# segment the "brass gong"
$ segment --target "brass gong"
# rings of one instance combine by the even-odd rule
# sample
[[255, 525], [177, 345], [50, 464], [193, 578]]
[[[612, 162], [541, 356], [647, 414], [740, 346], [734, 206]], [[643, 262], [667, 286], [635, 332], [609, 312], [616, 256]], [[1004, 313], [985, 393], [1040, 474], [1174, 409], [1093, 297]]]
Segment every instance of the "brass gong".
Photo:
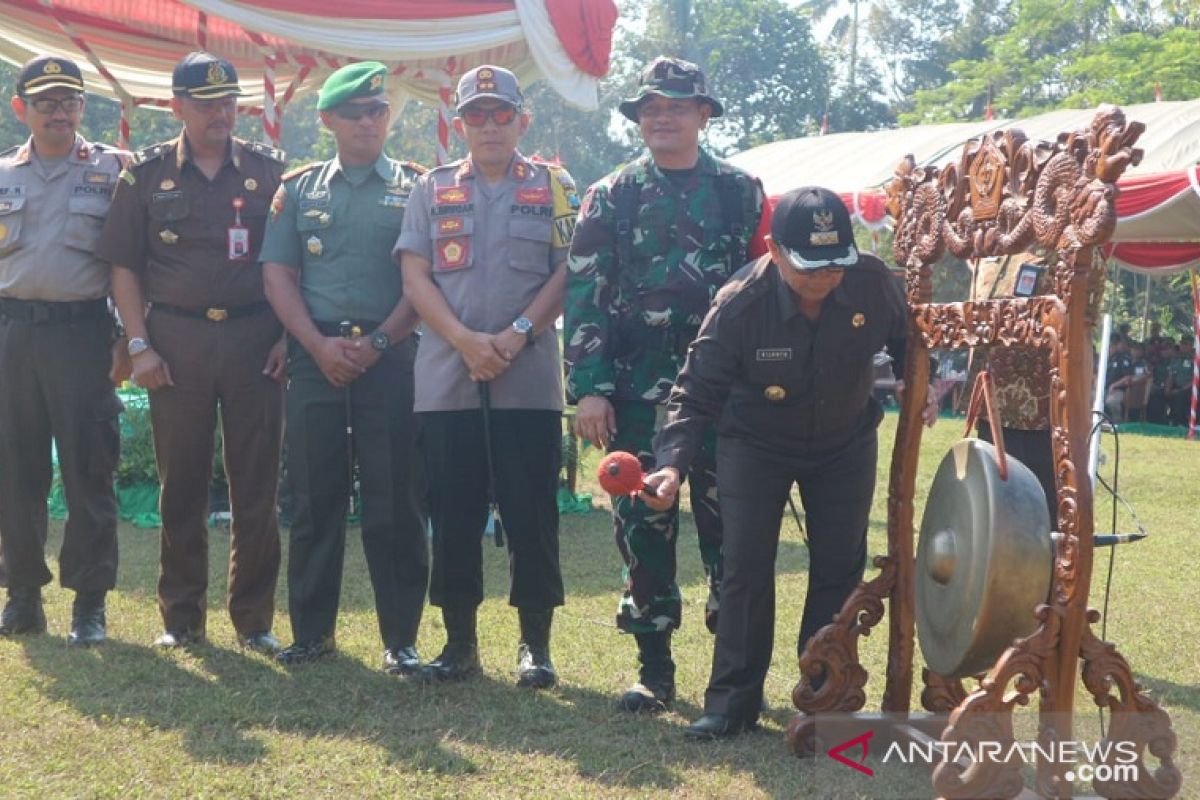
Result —
[[1007, 457], [1007, 479], [1001, 477], [994, 446], [981, 440], [970, 438], [956, 442], [938, 467], [925, 506], [916, 561], [916, 620], [921, 650], [930, 669], [947, 678], [959, 678], [985, 672], [1014, 639], [1031, 634], [1036, 628], [1035, 607], [1047, 600], [1051, 586], [1053, 546], [1044, 492], [1033, 472], [1011, 456]]

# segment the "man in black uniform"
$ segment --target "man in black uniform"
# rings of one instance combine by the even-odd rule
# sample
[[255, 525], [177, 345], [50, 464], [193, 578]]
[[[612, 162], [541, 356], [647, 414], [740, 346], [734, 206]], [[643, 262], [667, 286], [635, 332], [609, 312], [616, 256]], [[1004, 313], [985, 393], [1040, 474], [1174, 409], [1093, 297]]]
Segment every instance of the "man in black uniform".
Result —
[[[768, 255], [748, 264], [719, 291], [672, 391], [666, 424], [654, 442], [658, 471], [647, 477], [647, 504], [670, 506], [700, 444], [706, 425], [715, 420], [718, 430], [717, 484], [725, 522], [724, 567], [714, 660], [702, 717], [686, 730], [690, 738], [721, 738], [755, 728], [762, 702], [763, 682], [770, 664], [774, 627], [774, 567], [783, 508], [793, 483], [798, 483], [808, 522], [810, 581], [799, 639], [800, 652], [813, 634], [832, 619], [864, 574], [866, 534], [875, 481], [878, 425], [883, 411], [872, 395], [874, 354], [888, 344], [897, 378], [902, 377], [907, 311], [899, 286], [879, 259], [856, 252], [849, 214], [835, 193], [809, 186], [784, 195], [773, 214]], [[936, 408], [926, 406], [926, 423], [936, 418]]]

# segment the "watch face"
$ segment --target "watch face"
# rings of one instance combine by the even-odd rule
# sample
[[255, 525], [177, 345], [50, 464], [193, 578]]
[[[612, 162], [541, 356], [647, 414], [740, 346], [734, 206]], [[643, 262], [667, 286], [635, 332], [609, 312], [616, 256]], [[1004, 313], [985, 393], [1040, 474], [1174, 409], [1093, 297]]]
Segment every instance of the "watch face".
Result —
[[532, 322], [528, 318], [520, 317], [514, 321], [512, 326], [516, 332], [523, 334], [527, 334], [532, 330], [533, 326]]
[[376, 331], [371, 338], [371, 343], [373, 348], [380, 351], [384, 351], [388, 349], [390, 345], [390, 338], [384, 331]]

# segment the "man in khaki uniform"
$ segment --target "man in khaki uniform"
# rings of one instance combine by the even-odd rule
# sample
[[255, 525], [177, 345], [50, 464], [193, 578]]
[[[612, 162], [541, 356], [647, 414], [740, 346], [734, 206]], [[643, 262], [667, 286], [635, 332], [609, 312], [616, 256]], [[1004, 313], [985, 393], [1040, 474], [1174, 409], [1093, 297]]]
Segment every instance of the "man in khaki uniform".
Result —
[[257, 257], [270, 203], [283, 171], [283, 155], [273, 148], [231, 138], [239, 89], [233, 65], [218, 57], [198, 51], [183, 58], [174, 70], [172, 110], [184, 125], [180, 138], [139, 152], [134, 166], [122, 173], [96, 254], [112, 263], [113, 294], [126, 326], [135, 382], [148, 390], [161, 493], [162, 541], [158, 595], [165, 631], [155, 644], [173, 648], [199, 641], [205, 636], [208, 574], [207, 512], [216, 420], [219, 408], [232, 512], [228, 604], [240, 645], [272, 653], [279, 647], [271, 632], [280, 549], [275, 503], [281, 434], [284, 346], [281, 326], [266, 300]]
[[39, 589], [53, 579], [43, 557], [47, 528], [47, 499], [52, 477], [51, 440], [55, 443], [69, 512], [59, 559], [61, 584], [76, 591], [68, 645], [91, 645], [105, 640], [105, 593], [115, 586], [117, 562], [117, 506], [112, 483], [119, 450], [118, 416], [122, 408], [111, 383], [122, 379], [120, 359], [111, 358], [114, 330], [106, 302], [109, 286], [108, 267], [92, 253], [126, 154], [84, 140], [77, 132], [85, 104], [79, 66], [66, 59], [43, 55], [26, 63], [18, 76], [11, 108], [32, 134], [26, 142], [0, 156], [0, 538], [9, 599], [0, 619], [0, 634], [38, 633], [47, 628]]

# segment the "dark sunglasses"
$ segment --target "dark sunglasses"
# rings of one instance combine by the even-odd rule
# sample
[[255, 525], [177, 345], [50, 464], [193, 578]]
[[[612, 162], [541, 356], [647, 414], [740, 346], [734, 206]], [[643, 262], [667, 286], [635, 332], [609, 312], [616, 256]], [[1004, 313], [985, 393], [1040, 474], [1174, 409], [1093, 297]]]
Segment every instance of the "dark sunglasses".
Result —
[[334, 113], [339, 117], [346, 120], [355, 121], [360, 120], [364, 115], [375, 121], [385, 116], [390, 108], [390, 104], [383, 102], [361, 104], [345, 103], [335, 108]]
[[29, 101], [29, 105], [40, 114], [49, 115], [53, 114], [60, 108], [67, 113], [75, 113], [81, 110], [84, 104], [84, 99], [78, 95], [61, 99], [47, 98], [36, 98]]
[[489, 117], [499, 126], [505, 126], [513, 122], [518, 113], [518, 109], [510, 105], [505, 105], [492, 108], [479, 108], [479, 107], [463, 109], [460, 114], [465, 124], [472, 127], [479, 127], [485, 125]]

